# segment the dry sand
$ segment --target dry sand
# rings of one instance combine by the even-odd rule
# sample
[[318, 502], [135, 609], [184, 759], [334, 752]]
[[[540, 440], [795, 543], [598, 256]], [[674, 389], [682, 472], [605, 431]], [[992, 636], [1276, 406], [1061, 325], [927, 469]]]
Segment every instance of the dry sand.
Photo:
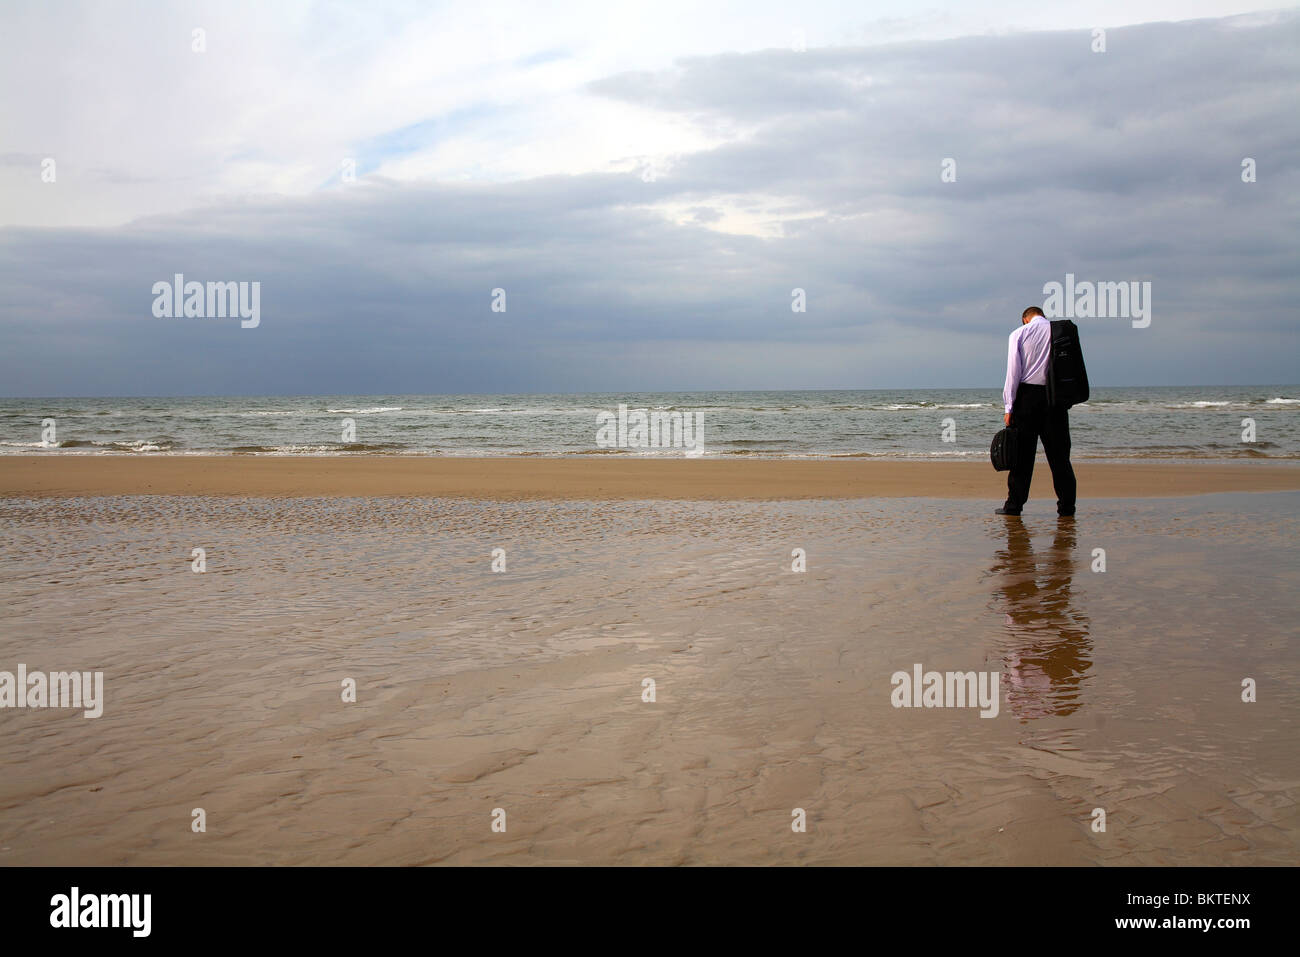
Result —
[[[495, 500], [779, 500], [884, 497], [1003, 498], [1006, 475], [994, 472], [987, 462], [848, 461], [752, 459], [743, 461], [651, 460], [526, 457], [518, 458], [165, 456], [148, 457], [56, 455], [0, 456], [0, 496], [205, 495], [265, 497], [302, 496], [389, 496], [471, 498]], [[1273, 464], [1107, 463], [1075, 463], [1081, 498], [1156, 497], [1242, 491], [1300, 490], [1300, 467]], [[1035, 472], [1034, 499], [1051, 498], [1050, 474], [1041, 460]]]

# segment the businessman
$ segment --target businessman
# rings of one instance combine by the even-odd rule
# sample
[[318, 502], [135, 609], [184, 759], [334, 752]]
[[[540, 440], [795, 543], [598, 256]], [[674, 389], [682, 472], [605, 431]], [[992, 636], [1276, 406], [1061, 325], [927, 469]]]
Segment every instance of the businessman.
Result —
[[1074, 516], [1076, 504], [1076, 479], [1069, 459], [1071, 447], [1067, 407], [1050, 407], [1047, 400], [1047, 369], [1051, 338], [1051, 325], [1039, 307], [1031, 306], [1022, 313], [1022, 325], [1009, 335], [1007, 371], [1004, 389], [1004, 422], [1018, 431], [1015, 461], [1008, 473], [1008, 495], [1004, 506], [995, 510], [998, 515], [1020, 515], [1029, 494], [1038, 442], [1041, 438], [1057, 497], [1058, 516]]

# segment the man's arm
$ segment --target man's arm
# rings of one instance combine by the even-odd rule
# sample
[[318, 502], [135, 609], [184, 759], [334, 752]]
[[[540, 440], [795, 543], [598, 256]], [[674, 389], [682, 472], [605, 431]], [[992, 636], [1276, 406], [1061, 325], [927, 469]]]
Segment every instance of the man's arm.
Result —
[[1004, 409], [1004, 422], [1009, 426], [1011, 411], [1023, 371], [1019, 346], [1019, 330], [1014, 330], [1009, 337], [1009, 342], [1007, 364], [1007, 373], [1003, 391]]

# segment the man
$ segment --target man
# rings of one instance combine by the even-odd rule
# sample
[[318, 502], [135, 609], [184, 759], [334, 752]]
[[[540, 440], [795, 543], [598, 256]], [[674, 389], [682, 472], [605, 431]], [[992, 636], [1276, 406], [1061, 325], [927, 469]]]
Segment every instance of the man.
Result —
[[1049, 407], [1047, 400], [1047, 368], [1051, 339], [1051, 325], [1039, 307], [1031, 306], [1022, 312], [1022, 326], [1009, 335], [1006, 381], [1004, 387], [1004, 422], [1018, 430], [1016, 458], [1008, 474], [1008, 495], [1004, 506], [995, 510], [998, 515], [1020, 515], [1029, 494], [1038, 442], [1040, 438], [1051, 470], [1056, 494], [1058, 516], [1072, 516], [1076, 511], [1076, 480], [1069, 460], [1070, 440], [1067, 407]]

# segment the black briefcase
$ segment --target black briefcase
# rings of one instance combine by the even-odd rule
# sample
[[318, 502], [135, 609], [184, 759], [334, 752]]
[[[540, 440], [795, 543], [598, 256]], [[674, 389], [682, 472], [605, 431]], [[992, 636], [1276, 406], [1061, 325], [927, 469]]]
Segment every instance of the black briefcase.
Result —
[[1010, 471], [1015, 460], [1018, 438], [1018, 431], [1012, 427], [1007, 427], [997, 432], [992, 441], [990, 451], [991, 462], [996, 471]]

